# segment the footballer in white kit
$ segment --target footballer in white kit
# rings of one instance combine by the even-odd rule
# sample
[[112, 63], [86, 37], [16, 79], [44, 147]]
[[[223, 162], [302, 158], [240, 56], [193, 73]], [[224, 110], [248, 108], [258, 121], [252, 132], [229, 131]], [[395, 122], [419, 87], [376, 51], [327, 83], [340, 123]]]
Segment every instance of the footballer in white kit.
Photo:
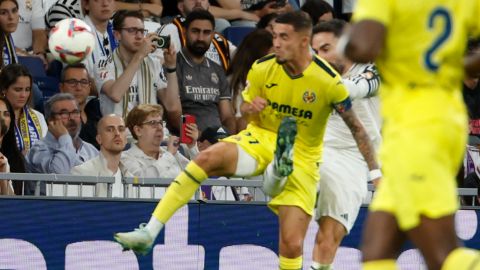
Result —
[[[369, 180], [369, 170], [365, 161], [360, 153], [350, 130], [338, 114], [333, 112], [328, 121], [324, 139], [324, 147], [323, 162], [320, 167], [320, 175], [319, 190], [315, 217], [317, 220], [324, 216], [332, 217], [343, 225], [348, 233], [353, 226], [361, 205], [367, 194], [367, 184]], [[379, 109], [379, 100], [376, 95], [379, 84], [378, 74], [373, 64], [353, 64], [347, 72], [342, 75], [344, 84], [349, 92], [352, 99], [353, 109], [364, 126], [373, 145], [377, 151], [381, 141], [380, 129], [381, 123]]]

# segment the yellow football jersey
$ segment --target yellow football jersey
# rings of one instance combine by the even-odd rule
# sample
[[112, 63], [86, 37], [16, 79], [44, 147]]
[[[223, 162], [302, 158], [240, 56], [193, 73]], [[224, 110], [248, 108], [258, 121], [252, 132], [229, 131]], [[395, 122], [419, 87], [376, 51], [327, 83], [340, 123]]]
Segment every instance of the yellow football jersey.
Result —
[[369, 19], [378, 21], [386, 27], [387, 33], [384, 49], [376, 62], [382, 77], [384, 86], [395, 85], [402, 85], [409, 89], [414, 89], [418, 87], [434, 87], [446, 89], [460, 89], [460, 83], [463, 76], [463, 59], [469, 35], [478, 35], [480, 27], [480, 5], [478, 0], [404, 0], [400, 1], [388, 0], [359, 0], [354, 15], [353, 21], [365, 20]]
[[268, 105], [259, 115], [258, 119], [251, 122], [249, 127], [260, 131], [264, 129], [276, 133], [282, 119], [287, 116], [296, 117], [298, 130], [294, 148], [295, 156], [307, 162], [318, 162], [321, 156], [323, 137], [327, 120], [335, 104], [338, 110], [338, 105], [348, 100], [348, 93], [341, 81], [341, 76], [326, 63], [315, 55], [314, 59], [302, 74], [292, 77], [277, 62], [273, 54], [258, 60], [252, 67], [247, 77], [246, 87], [242, 94], [245, 101], [250, 102], [257, 96], [267, 99]]

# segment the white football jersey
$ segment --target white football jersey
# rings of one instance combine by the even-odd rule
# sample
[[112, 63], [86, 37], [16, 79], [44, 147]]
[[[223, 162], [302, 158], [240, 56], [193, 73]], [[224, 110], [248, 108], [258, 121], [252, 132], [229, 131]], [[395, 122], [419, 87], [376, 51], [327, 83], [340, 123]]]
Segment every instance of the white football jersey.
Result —
[[[380, 80], [376, 69], [373, 64], [354, 64], [346, 73], [342, 75], [344, 83], [351, 96], [354, 111], [364, 126], [371, 141], [376, 150], [381, 142], [380, 127], [381, 129], [380, 109], [379, 99], [377, 95]], [[340, 115], [334, 110], [328, 121], [324, 139], [324, 146], [339, 148], [348, 148], [357, 147], [356, 143], [350, 130], [346, 125]]]

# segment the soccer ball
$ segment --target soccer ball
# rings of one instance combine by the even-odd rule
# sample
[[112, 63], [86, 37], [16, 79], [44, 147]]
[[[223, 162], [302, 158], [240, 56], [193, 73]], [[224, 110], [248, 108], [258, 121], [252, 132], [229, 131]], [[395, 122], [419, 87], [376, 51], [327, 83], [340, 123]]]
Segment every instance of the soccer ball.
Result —
[[95, 46], [95, 38], [89, 25], [88, 25], [82, 20], [75, 18], [68, 18], [60, 21], [51, 29], [48, 42], [50, 51], [54, 57], [54, 58], [67, 64], [73, 64], [81, 61], [90, 56]]

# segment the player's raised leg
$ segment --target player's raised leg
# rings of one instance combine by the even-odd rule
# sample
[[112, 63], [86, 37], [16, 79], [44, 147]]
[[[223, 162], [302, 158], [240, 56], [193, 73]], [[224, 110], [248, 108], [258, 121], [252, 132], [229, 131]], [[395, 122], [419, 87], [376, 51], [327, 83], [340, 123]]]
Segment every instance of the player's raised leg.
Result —
[[238, 151], [237, 145], [229, 142], [220, 142], [213, 145], [206, 150], [201, 152], [194, 160], [190, 162], [182, 173], [176, 177], [155, 209], [149, 222], [145, 225], [141, 224], [139, 228], [131, 232], [121, 233], [116, 233], [114, 236], [115, 240], [121, 244], [126, 249], [130, 249], [140, 254], [145, 254], [149, 252], [155, 239], [163, 227], [170, 218], [177, 210], [188, 202], [199, 186], [208, 176], [233, 175], [237, 167]]
[[273, 197], [279, 194], [283, 189], [286, 183], [287, 177], [289, 175], [293, 172], [293, 148], [295, 139], [297, 132], [296, 118], [290, 117], [283, 118], [278, 130], [277, 137], [276, 148], [274, 156], [274, 161], [270, 163], [264, 173], [264, 178], [263, 189], [269, 196]]

